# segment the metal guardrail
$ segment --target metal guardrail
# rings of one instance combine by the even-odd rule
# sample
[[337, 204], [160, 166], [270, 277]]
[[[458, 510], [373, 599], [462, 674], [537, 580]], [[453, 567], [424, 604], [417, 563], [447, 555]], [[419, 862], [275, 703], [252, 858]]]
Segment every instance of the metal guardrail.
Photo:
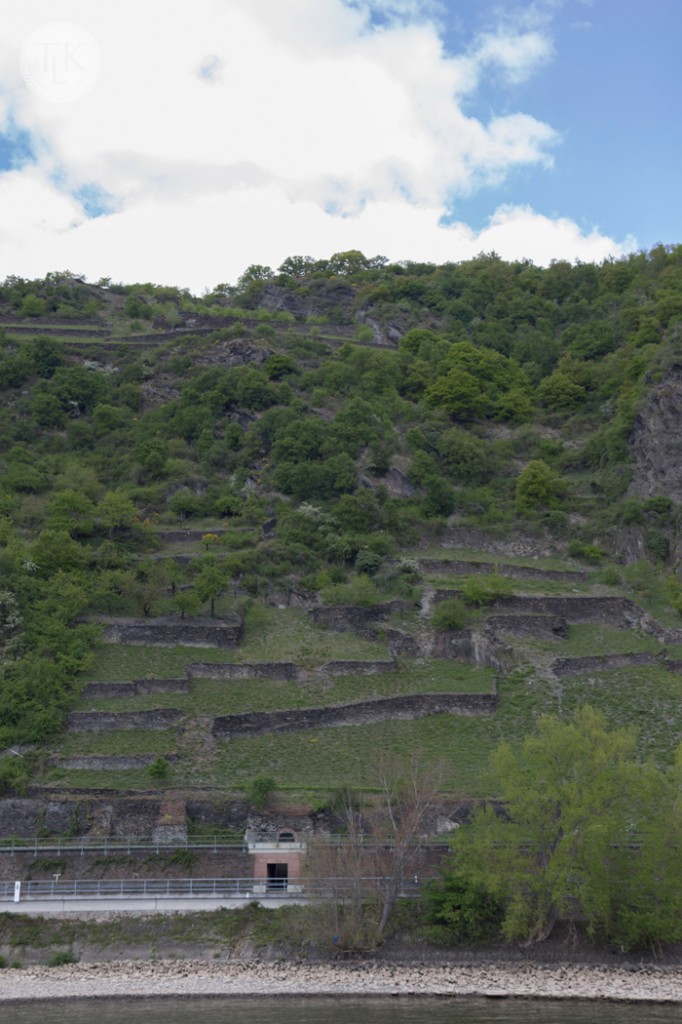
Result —
[[[20, 900], [16, 900], [16, 882], [0, 881], [0, 904], [4, 901], [89, 899], [96, 900], [125, 899], [178, 899], [197, 898], [226, 899], [252, 899], [256, 901], [272, 898], [344, 899], [356, 894], [369, 895], [389, 883], [389, 879], [374, 877], [356, 879], [334, 878], [310, 881], [298, 879], [276, 879], [260, 880], [250, 877], [246, 878], [180, 879], [130, 879], [112, 880], [70, 879], [21, 881]], [[413, 897], [419, 893], [419, 880], [412, 879], [402, 885], [400, 895], [404, 897]]]
[[189, 837], [185, 840], [157, 840], [140, 837], [108, 837], [85, 836], [81, 837], [39, 837], [31, 838], [13, 837], [0, 839], [0, 853], [38, 853], [97, 852], [125, 852], [130, 853], [136, 850], [147, 851], [194, 849], [212, 850], [231, 849], [242, 850], [247, 848], [245, 841], [229, 840], [219, 836], [207, 837]]
[[[261, 839], [249, 844], [244, 840], [229, 840], [219, 836], [189, 836], [184, 840], [157, 840], [140, 837], [108, 837], [84, 836], [80, 837], [16, 837], [0, 838], [0, 854], [31, 853], [37, 855], [43, 853], [72, 853], [101, 852], [105, 854], [118, 852], [149, 851], [153, 852], [183, 850], [248, 850], [251, 846], [258, 848], [264, 843], [270, 848], [278, 848], [283, 850], [300, 849], [301, 843], [297, 840], [292, 841], [276, 840], [269, 842]], [[449, 838], [430, 839], [419, 844], [421, 848], [443, 848], [449, 846]], [[344, 835], [331, 835], [324, 838], [325, 845], [336, 846], [348, 845], [350, 839]], [[383, 842], [367, 837], [359, 840], [359, 844], [366, 848], [391, 846], [390, 841]], [[354, 837], [353, 842], [358, 844], [358, 838]]]

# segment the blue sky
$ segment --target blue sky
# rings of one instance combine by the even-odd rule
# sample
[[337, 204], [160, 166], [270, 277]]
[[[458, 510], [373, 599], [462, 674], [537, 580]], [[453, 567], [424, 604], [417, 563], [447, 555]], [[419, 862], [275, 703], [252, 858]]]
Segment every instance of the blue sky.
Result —
[[91, 0], [4, 0], [0, 69], [0, 277], [70, 269], [91, 279], [150, 280], [202, 289], [235, 280], [250, 262], [277, 266], [288, 254], [323, 256], [352, 247], [398, 259], [459, 260], [493, 249], [508, 259], [597, 261], [661, 243], [682, 243], [682, 211], [678, 198], [680, 62], [682, 0], [232, 0], [194, 0], [191, 20], [185, 0], [121, 0], [115, 5], [92, 4]]

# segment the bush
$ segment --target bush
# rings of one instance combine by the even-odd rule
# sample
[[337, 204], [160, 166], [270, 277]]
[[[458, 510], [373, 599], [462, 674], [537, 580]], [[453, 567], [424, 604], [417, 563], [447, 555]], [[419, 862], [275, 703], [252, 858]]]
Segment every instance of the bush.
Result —
[[62, 950], [54, 953], [47, 962], [47, 966], [52, 967], [76, 963], [78, 962], [78, 957], [75, 956], [72, 950]]
[[430, 940], [447, 944], [460, 941], [475, 942], [490, 938], [498, 932], [502, 916], [501, 902], [482, 885], [466, 880], [454, 873], [443, 871], [441, 880], [428, 881], [424, 887], [427, 923], [426, 936]]
[[482, 607], [490, 604], [498, 598], [512, 596], [513, 589], [509, 580], [497, 574], [468, 576], [463, 583], [461, 589], [464, 602], [468, 605], [476, 607]]
[[247, 788], [246, 795], [248, 800], [256, 810], [264, 811], [269, 802], [270, 798], [277, 788], [276, 780], [271, 776], [263, 774], [254, 778]]
[[596, 545], [592, 544], [588, 544], [578, 540], [572, 540], [568, 546], [568, 554], [572, 557], [585, 561], [591, 564], [598, 564], [602, 559], [604, 552]]
[[151, 778], [158, 781], [164, 780], [167, 778], [169, 771], [169, 763], [164, 757], [157, 757], [154, 762], [150, 765], [148, 770]]
[[457, 598], [451, 598], [440, 602], [435, 608], [432, 617], [432, 623], [433, 627], [436, 632], [445, 632], [451, 630], [462, 629], [466, 624], [468, 620], [468, 615], [467, 610], [463, 602]]

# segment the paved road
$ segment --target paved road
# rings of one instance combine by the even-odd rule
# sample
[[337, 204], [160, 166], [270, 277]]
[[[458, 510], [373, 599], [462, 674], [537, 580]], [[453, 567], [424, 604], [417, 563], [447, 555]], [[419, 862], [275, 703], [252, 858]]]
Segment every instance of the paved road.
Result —
[[256, 901], [268, 909], [276, 909], [285, 905], [304, 904], [310, 901], [302, 896], [285, 896], [259, 895], [252, 898], [240, 897], [228, 898], [198, 897], [148, 897], [72, 898], [28, 899], [17, 902], [0, 900], [0, 913], [11, 913], [47, 916], [83, 916], [87, 914], [102, 916], [126, 914], [138, 915], [211, 911], [223, 908], [234, 909]]

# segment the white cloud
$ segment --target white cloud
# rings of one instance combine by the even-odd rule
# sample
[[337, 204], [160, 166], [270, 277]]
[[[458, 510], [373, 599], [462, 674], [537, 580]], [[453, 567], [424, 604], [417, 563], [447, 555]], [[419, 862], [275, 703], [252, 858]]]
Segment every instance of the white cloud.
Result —
[[480, 37], [474, 51], [474, 59], [481, 65], [493, 65], [499, 67], [510, 82], [517, 83], [525, 80], [550, 59], [553, 49], [552, 41], [546, 33], [539, 31], [518, 32], [499, 29], [494, 33], [486, 33]]
[[[492, 67], [514, 82], [528, 75], [551, 55], [551, 43], [542, 25], [510, 21], [475, 40], [467, 53], [446, 55], [436, 23], [423, 16], [440, 8], [411, 0], [357, 0], [194, 0], [190, 16], [184, 0], [165, 0], [162, 18], [155, 4], [121, 0], [115, 5], [93, 5], [90, 0], [5, 0], [5, 48], [0, 54], [0, 79], [16, 124], [32, 132], [39, 166], [0, 176], [0, 203], [11, 212], [0, 224], [0, 260], [8, 272], [32, 275], [69, 267], [90, 275], [170, 281], [197, 287], [236, 277], [251, 262], [276, 264], [295, 251], [321, 256], [343, 248], [363, 248], [395, 258], [454, 259], [487, 246], [488, 235], [522, 244], [526, 228], [535, 250], [554, 239], [565, 257], [570, 247], [597, 252], [599, 237], [525, 211], [520, 215], [500, 211], [480, 235], [461, 225], [440, 225], [448, 201], [503, 182], [517, 167], [550, 167], [558, 136], [553, 127], [523, 112], [481, 120], [466, 113], [462, 104]], [[101, 51], [101, 73], [93, 89], [76, 102], [55, 104], [35, 96], [19, 79], [18, 53], [32, 29], [56, 17], [88, 29]], [[111, 195], [113, 213], [89, 221], [71, 194], [91, 184]], [[368, 7], [390, 18], [380, 31], [368, 31]], [[616, 243], [604, 238], [604, 249], [614, 253]]]

